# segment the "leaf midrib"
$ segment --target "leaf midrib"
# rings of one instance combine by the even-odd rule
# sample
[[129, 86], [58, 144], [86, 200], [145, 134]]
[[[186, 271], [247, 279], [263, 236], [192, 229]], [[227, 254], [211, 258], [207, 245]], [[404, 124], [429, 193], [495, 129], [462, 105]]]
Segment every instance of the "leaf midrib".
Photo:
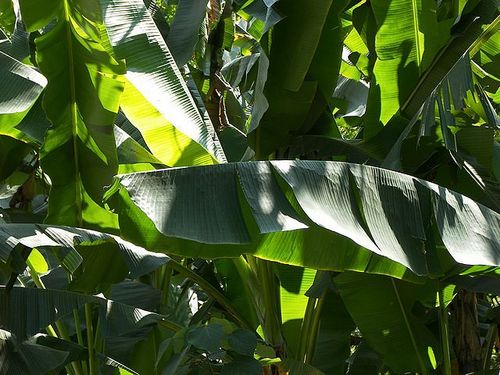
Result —
[[419, 73], [419, 76], [421, 73], [421, 48], [419, 35], [419, 31], [420, 27], [419, 24], [417, 0], [412, 0], [412, 6], [413, 28], [415, 40], [416, 54], [416, 60]]
[[391, 283], [400, 309], [403, 317], [404, 322], [408, 332], [413, 347], [419, 364], [421, 368], [422, 374], [427, 374], [427, 370], [423, 360], [419, 351], [419, 347], [418, 346], [411, 326], [404, 306], [400, 297], [397, 287], [393, 278], [391, 278]]
[[75, 175], [76, 180], [75, 187], [76, 200], [75, 200], [77, 220], [77, 225], [81, 227], [82, 225], [82, 202], [81, 179], [79, 171], [79, 162], [77, 145], [78, 129], [77, 130], [78, 122], [78, 118], [76, 98], [76, 90], [75, 73], [71, 24], [70, 13], [68, 0], [64, 0], [64, 22], [66, 22], [66, 37], [68, 56], [69, 83], [70, 87], [70, 109], [71, 123], [73, 148]]

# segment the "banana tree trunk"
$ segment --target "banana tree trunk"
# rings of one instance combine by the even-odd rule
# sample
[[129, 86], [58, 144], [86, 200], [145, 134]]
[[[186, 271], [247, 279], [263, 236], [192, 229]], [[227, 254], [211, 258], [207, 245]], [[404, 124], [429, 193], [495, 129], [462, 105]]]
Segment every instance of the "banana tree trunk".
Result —
[[453, 302], [451, 307], [454, 330], [453, 347], [456, 357], [456, 364], [457, 374], [466, 374], [481, 370], [481, 345], [479, 331], [479, 324], [477, 310], [477, 301], [475, 293], [461, 290]]

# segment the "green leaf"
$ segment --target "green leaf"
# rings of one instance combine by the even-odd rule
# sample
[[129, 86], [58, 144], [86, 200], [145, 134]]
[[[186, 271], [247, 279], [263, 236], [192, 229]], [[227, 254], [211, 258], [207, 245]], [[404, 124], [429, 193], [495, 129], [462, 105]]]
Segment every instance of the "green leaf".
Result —
[[[53, 17], [57, 17], [57, 22], [48, 32], [35, 39], [36, 47], [36, 60], [41, 70], [47, 77], [49, 81], [44, 98], [43, 106], [53, 126], [47, 133], [41, 152], [41, 166], [50, 177], [52, 184], [46, 221], [50, 223], [77, 226], [91, 226], [111, 230], [116, 228], [116, 218], [100, 206], [104, 186], [110, 183], [112, 177], [117, 171], [117, 159], [113, 131], [113, 125], [123, 87], [124, 66], [108, 55], [102, 45], [106, 41], [94, 31], [99, 27], [99, 20], [89, 21], [95, 19], [91, 6], [69, 6], [67, 0], [50, 2], [52, 5], [47, 7], [27, 1], [20, 1], [23, 18], [37, 20], [34, 24], [28, 23], [30, 30], [38, 29], [50, 21]], [[39, 23], [39, 12], [48, 12], [43, 24]]]
[[[351, 351], [351, 332], [355, 329], [355, 325], [343, 302], [338, 294], [330, 291], [324, 296], [324, 300], [320, 315], [319, 330], [312, 364], [320, 370], [328, 374], [337, 375], [341, 375], [345, 374], [347, 366], [347, 360]], [[328, 278], [332, 277], [328, 274]]]
[[162, 317], [158, 314], [123, 304], [101, 297], [86, 295], [60, 290], [14, 287], [11, 291], [6, 291], [5, 287], [0, 287], [0, 299], [1, 303], [0, 316], [4, 329], [8, 330], [20, 340], [24, 339], [37, 333], [60, 318], [72, 313], [74, 309], [79, 309], [88, 303], [95, 303], [99, 306], [102, 318], [104, 335], [109, 334], [120, 335], [141, 326], [158, 322]]
[[500, 265], [500, 249], [497, 239], [500, 234], [500, 215], [464, 196], [432, 183], [392, 171], [348, 163], [312, 161], [288, 161], [238, 163], [216, 166], [171, 169], [120, 176], [113, 190], [108, 192], [109, 204], [116, 208], [125, 237], [151, 248], [186, 256], [212, 258], [251, 254], [265, 259], [317, 269], [352, 270], [406, 277], [403, 265], [418, 274], [440, 273], [433, 240], [429, 235], [430, 226], [434, 225], [449, 253], [457, 262], [472, 265]]
[[415, 86], [416, 82], [436, 53], [448, 40], [451, 27], [455, 19], [448, 19], [438, 22], [435, 2], [431, 0], [397, 0], [389, 2], [378, 2], [370, 3], [378, 26], [375, 42], [375, 50], [377, 57], [373, 70], [376, 80], [376, 85], [372, 88], [380, 91], [380, 102], [371, 104], [380, 107], [380, 120], [384, 125], [394, 115]]
[[257, 344], [257, 339], [254, 333], [250, 331], [246, 330], [238, 329], [230, 334], [228, 337], [228, 342], [231, 349], [238, 353], [242, 355], [249, 356], [253, 357]]
[[12, 335], [8, 331], [0, 330], [0, 352], [2, 352], [2, 365], [0, 369], [0, 374], [5, 375], [30, 374], [37, 375], [42, 375], [54, 370], [61, 368], [66, 362], [69, 354], [67, 351], [54, 349], [31, 342], [27, 341], [20, 343], [18, 346], [13, 339]]
[[[103, 278], [106, 270], [101, 268], [101, 263], [105, 265], [112, 259], [126, 265], [130, 277], [135, 278], [148, 273], [171, 260], [163, 254], [149, 252], [118, 237], [94, 231], [75, 228], [51, 226], [36, 224], [16, 224], [0, 224], [0, 237], [2, 241], [0, 245], [0, 261], [6, 262], [13, 251], [17, 247], [22, 246], [32, 249], [45, 249], [55, 251], [60, 259], [61, 264], [65, 266], [70, 272], [74, 272], [83, 262], [83, 267], [92, 269], [93, 265], [103, 272]], [[98, 280], [101, 275], [84, 276], [84, 278], [90, 278], [89, 283], [94, 276]], [[83, 258], [76, 250], [80, 251], [85, 255]]]
[[500, 295], [500, 280], [496, 275], [490, 276], [486, 275], [482, 276], [468, 276], [458, 275], [445, 280], [448, 282], [455, 285], [460, 288], [475, 292], [482, 293], [487, 293], [495, 295]]
[[0, 136], [0, 181], [4, 181], [8, 177], [21, 165], [24, 159], [31, 149], [29, 145], [15, 139], [11, 137], [5, 136]]
[[183, 66], [192, 56], [194, 48], [198, 40], [198, 35], [202, 22], [205, 17], [208, 0], [198, 0], [194, 1], [184, 0], [180, 0], [177, 5], [175, 15], [171, 25], [169, 33], [166, 42], [178, 66]]
[[0, 134], [7, 135], [24, 141], [31, 140], [23, 133], [15, 128], [26, 115], [37, 99], [40, 95], [47, 84], [47, 80], [44, 76], [34, 69], [20, 62], [6, 54], [0, 51], [0, 119]]
[[0, 30], [4, 32], [4, 33], [8, 35], [13, 33], [16, 21], [16, 17], [13, 6], [12, 2], [9, 0], [0, 0]]
[[401, 114], [408, 119], [412, 118], [419, 110], [435, 89], [443, 80], [450, 71], [455, 65], [467, 52], [472, 51], [476, 47], [487, 41], [491, 33], [497, 26], [499, 19], [498, 2], [496, 1], [481, 1], [455, 26], [456, 30], [467, 30], [467, 32], [455, 35], [449, 40], [447, 44], [439, 53], [428, 68], [425, 74], [421, 76], [418, 82], [413, 88], [411, 93], [402, 104], [400, 110]]
[[370, 348], [367, 344], [366, 341], [362, 341], [356, 348], [355, 352], [351, 356], [348, 361], [349, 363], [349, 367], [347, 375], [359, 375], [372, 374], [379, 373], [379, 371], [382, 366], [382, 362], [377, 353]]
[[[255, 100], [249, 132], [255, 131], [257, 159], [265, 158], [278, 148], [287, 145], [291, 135], [302, 134], [310, 128], [326, 108], [336, 83], [341, 61], [343, 35], [341, 27], [340, 15], [346, 6], [348, 1], [339, 1], [323, 0], [313, 2], [288, 0], [278, 2], [277, 6], [284, 19], [274, 26], [271, 32], [262, 37], [265, 41], [260, 57]], [[267, 69], [267, 57], [263, 55], [268, 47], [269, 65]], [[262, 87], [264, 98], [259, 92]], [[261, 86], [265, 81], [265, 87]]]
[[221, 371], [221, 375], [258, 375], [262, 374], [262, 367], [258, 361], [253, 358], [239, 358], [223, 366]]
[[167, 46], [142, 0], [120, 0], [116, 1], [100, 0], [106, 30], [113, 48], [118, 57], [127, 61], [126, 83], [120, 106], [128, 118], [140, 131], [153, 155], [163, 163], [170, 166], [198, 164], [211, 164], [225, 161], [225, 157], [212, 125], [202, 118], [195, 104]]
[[48, 265], [43, 256], [37, 249], [33, 249], [30, 254], [27, 260], [31, 265], [36, 272], [40, 274], [46, 273], [48, 270]]
[[231, 259], [214, 259], [214, 264], [219, 278], [224, 286], [224, 294], [231, 304], [250, 324], [251, 328], [255, 329], [259, 325], [257, 317], [255, 299], [257, 296], [257, 292], [254, 287], [255, 283], [255, 277], [246, 261], [243, 257]]
[[114, 135], [116, 144], [119, 167], [119, 173], [130, 173], [155, 169], [155, 166], [164, 166], [161, 162], [123, 130], [116, 125], [114, 128]]
[[221, 347], [224, 334], [223, 326], [217, 323], [213, 323], [205, 326], [192, 328], [187, 332], [186, 337], [187, 342], [192, 345], [200, 349], [205, 350], [210, 353], [215, 353], [219, 351]]
[[276, 267], [278, 277], [280, 281], [280, 300], [282, 328], [283, 334], [290, 352], [296, 356], [298, 352], [300, 342], [305, 339], [304, 332], [301, 330], [308, 300], [306, 293], [313, 283], [316, 274], [316, 270], [304, 269], [278, 264]]
[[19, 5], [20, 5], [24, 23], [25, 23], [27, 30], [31, 32], [44, 28], [46, 26], [61, 12], [66, 0], [56, 0], [44, 5], [36, 0], [20, 0]]
[[274, 27], [272, 38], [274, 43], [279, 43], [278, 47], [282, 55], [275, 55], [271, 49], [271, 62], [282, 66], [277, 80], [283, 80], [283, 87], [291, 91], [298, 91], [304, 80], [307, 72], [312, 62], [326, 23], [329, 9], [332, 5], [332, 0], [322, 0], [308, 5], [308, 12], [303, 11], [306, 2], [288, 1], [280, 1], [278, 4], [279, 9], [286, 17]]
[[125, 281], [112, 285], [109, 294], [109, 298], [114, 301], [137, 307], [149, 311], [157, 311], [160, 302], [161, 292], [157, 289], [147, 284], [141, 282], [129, 280], [123, 280]]
[[348, 311], [367, 342], [374, 350], [380, 353], [385, 363], [397, 372], [415, 371], [416, 372], [427, 373], [427, 369], [432, 367], [433, 358], [429, 358], [429, 351], [439, 358], [441, 353], [438, 342], [429, 329], [412, 312], [413, 307], [421, 295], [437, 291], [427, 286], [417, 285], [395, 280], [384, 276], [353, 273], [344, 273], [334, 278], [334, 282], [338, 289]]
[[295, 360], [291, 358], [288, 358], [279, 364], [280, 369], [291, 374], [312, 375], [324, 375], [324, 373], [311, 365]]

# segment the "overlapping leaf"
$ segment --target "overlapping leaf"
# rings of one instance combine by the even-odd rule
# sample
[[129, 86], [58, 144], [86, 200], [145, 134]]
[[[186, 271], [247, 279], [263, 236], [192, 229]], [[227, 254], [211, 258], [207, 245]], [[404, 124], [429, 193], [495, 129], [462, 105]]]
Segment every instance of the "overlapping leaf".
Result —
[[435, 290], [429, 286], [417, 285], [394, 280], [384, 276], [353, 273], [345, 273], [333, 279], [337, 287], [349, 313], [359, 328], [364, 338], [372, 348], [380, 353], [385, 363], [395, 371], [399, 372], [412, 371], [426, 373], [428, 369], [435, 368], [441, 352], [436, 336], [426, 327], [424, 318], [419, 318], [412, 311], [418, 299], [422, 299], [426, 295], [435, 296]]
[[[77, 246], [84, 252], [94, 249], [98, 252], [94, 257], [97, 262], [101, 261], [105, 265], [110, 259], [105, 258], [118, 255], [125, 264], [131, 277], [137, 277], [152, 271], [170, 260], [162, 254], [150, 252], [112, 235], [84, 229], [43, 225], [39, 224], [5, 224], [0, 224], [0, 261], [6, 263], [14, 250], [20, 246], [30, 249], [36, 248], [41, 249], [65, 249], [59, 255], [62, 265], [71, 272], [77, 269], [82, 262], [82, 257], [76, 250]], [[108, 248], [101, 248], [107, 244]], [[100, 275], [93, 275], [96, 279]]]
[[127, 117], [139, 130], [152, 153], [163, 163], [170, 166], [200, 164], [211, 164], [225, 161], [225, 157], [212, 125], [202, 118], [194, 102], [167, 46], [143, 2], [139, 0], [122, 0], [116, 1], [100, 0], [105, 27], [112, 46], [118, 58], [126, 60], [127, 68], [125, 90], [120, 104]]
[[137, 324], [146, 325], [156, 322], [162, 318], [160, 315], [107, 299], [99, 296], [85, 295], [62, 290], [56, 290], [16, 287], [7, 292], [4, 287], [0, 287], [0, 300], [2, 304], [0, 311], [0, 318], [4, 330], [8, 330], [16, 336], [19, 341], [39, 332], [47, 326], [76, 309], [82, 308], [86, 303], [94, 303], [100, 306], [103, 317], [108, 317], [108, 321], [104, 320], [108, 324], [106, 328], [119, 334], [135, 328]]
[[185, 256], [212, 258], [249, 254], [279, 262], [319, 269], [363, 271], [405, 277], [405, 267], [420, 275], [439, 273], [439, 264], [431, 232], [434, 225], [449, 253], [457, 262], [467, 264], [500, 265], [500, 215], [462, 195], [426, 181], [388, 170], [345, 163], [306, 161], [275, 161], [240, 163], [209, 167], [181, 168], [119, 176], [110, 202], [119, 212], [122, 234], [149, 247]]
[[198, 34], [203, 20], [206, 14], [208, 0], [199, 0], [195, 1], [183, 0], [178, 4], [174, 18], [166, 41], [173, 56], [179, 66], [184, 65], [192, 56], [194, 48], [198, 39]]
[[96, 31], [99, 21], [92, 12], [92, 5], [82, 1], [70, 6], [66, 0], [53, 1], [48, 5], [28, 0], [20, 2], [24, 22], [29, 32], [40, 29], [56, 18], [57, 22], [45, 33], [36, 39], [36, 61], [49, 82], [45, 93], [43, 105], [46, 113], [53, 126], [47, 133], [41, 152], [42, 167], [50, 177], [52, 184], [47, 222], [77, 226], [84, 225], [111, 229], [116, 227], [116, 218], [100, 206], [103, 188], [117, 171], [117, 159], [113, 131], [113, 124], [123, 86], [123, 79], [119, 76], [124, 73], [124, 65], [113, 59], [102, 45], [104, 41]]
[[44, 76], [34, 69], [22, 63], [10, 56], [0, 51], [0, 134], [7, 135], [23, 140], [30, 140], [26, 136], [15, 127], [26, 115], [37, 99], [40, 95], [47, 84], [47, 80]]
[[[269, 49], [268, 56], [261, 52], [252, 121], [249, 130], [257, 135], [257, 154], [259, 158], [265, 157], [278, 148], [288, 143], [290, 135], [304, 132], [312, 127], [314, 123], [325, 109], [327, 102], [334, 90], [340, 65], [343, 34], [341, 30], [340, 14], [347, 5], [347, 1], [335, 2], [324, 0], [312, 3], [297, 1], [281, 1], [276, 4], [278, 10], [285, 18], [273, 27], [272, 33], [267, 34]], [[270, 60], [267, 68], [267, 56]], [[306, 6], [308, 11], [303, 11]]]
[[447, 19], [438, 23], [435, 1], [426, 0], [399, 0], [390, 2], [375, 2], [371, 4], [378, 28], [375, 40], [375, 50], [377, 58], [373, 71], [377, 83], [372, 86], [372, 90], [380, 90], [379, 102], [373, 104], [380, 107], [380, 120], [384, 125], [394, 115], [415, 86], [415, 84], [436, 53], [448, 40], [451, 27], [455, 19]]

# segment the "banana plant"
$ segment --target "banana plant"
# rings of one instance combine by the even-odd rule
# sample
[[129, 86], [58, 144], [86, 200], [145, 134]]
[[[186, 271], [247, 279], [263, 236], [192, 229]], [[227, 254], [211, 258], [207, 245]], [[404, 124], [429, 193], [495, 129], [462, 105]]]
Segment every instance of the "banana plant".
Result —
[[[498, 75], [494, 65], [498, 57], [499, 0], [460, 1], [396, 0], [390, 2], [259, 0], [242, 1], [58, 0], [47, 4], [30, 0], [1, 0], [0, 5], [0, 221], [0, 342], [1, 374], [32, 373], [98, 374], [275, 373], [319, 374], [440, 373], [448, 375], [494, 368], [498, 285], [500, 217], [498, 213]], [[468, 361], [463, 350], [468, 346], [475, 357]]]

